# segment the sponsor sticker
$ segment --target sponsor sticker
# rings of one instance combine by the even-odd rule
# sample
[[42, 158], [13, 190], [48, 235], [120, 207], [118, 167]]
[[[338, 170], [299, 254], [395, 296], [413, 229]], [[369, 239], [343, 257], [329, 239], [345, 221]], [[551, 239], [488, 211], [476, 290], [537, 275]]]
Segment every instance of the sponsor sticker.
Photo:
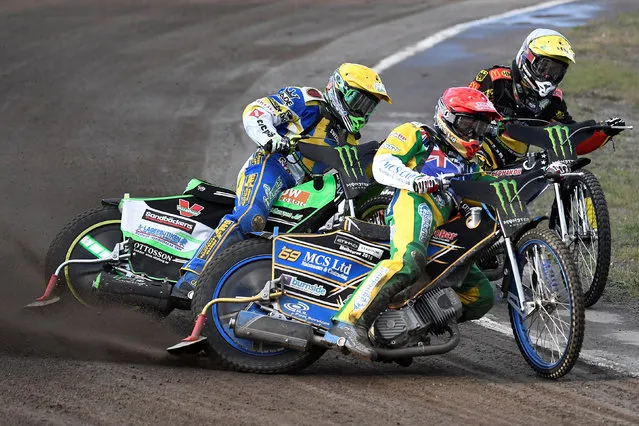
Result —
[[406, 136], [401, 133], [402, 132], [394, 131], [396, 132], [392, 132], [389, 137], [393, 138], [393, 137], [403, 142], [406, 142], [407, 140]]
[[421, 203], [418, 208], [418, 213], [421, 218], [421, 224], [419, 238], [421, 242], [427, 242], [430, 236], [430, 232], [432, 224], [433, 217], [430, 208], [427, 203]]
[[271, 215], [279, 216], [281, 217], [290, 219], [294, 221], [298, 221], [303, 218], [303, 214], [299, 213], [294, 213], [280, 209], [276, 207], [271, 210]]
[[306, 90], [306, 92], [309, 97], [321, 99], [323, 98], [321, 93], [319, 90], [312, 88], [310, 88]]
[[522, 168], [515, 168], [513, 169], [506, 169], [489, 171], [488, 174], [494, 176], [498, 177], [501, 176], [514, 176], [521, 175], [522, 173]]
[[450, 242], [455, 240], [458, 236], [458, 234], [456, 233], [447, 231], [443, 229], [436, 229], [433, 234], [433, 238]]
[[488, 74], [488, 71], [484, 69], [482, 69], [477, 75], [475, 79], [478, 82], [482, 82]]
[[204, 208], [202, 205], [196, 204], [191, 205], [188, 201], [183, 199], [179, 199], [177, 209], [182, 216], [188, 217], [199, 216]]
[[400, 152], [400, 148], [388, 142], [384, 142], [380, 147], [380, 149], [389, 150], [387, 151], [396, 152]]
[[141, 254], [147, 257], [166, 265], [172, 262], [178, 262], [182, 263], [183, 261], [176, 257], [159, 249], [153, 247], [139, 242], [135, 242], [133, 248], [134, 253]]
[[352, 268], [352, 264], [349, 260], [339, 258], [335, 259], [328, 255], [312, 252], [305, 252], [301, 264], [302, 266], [340, 279], [340, 280], [347, 281]]
[[152, 226], [139, 225], [135, 232], [136, 235], [142, 236], [166, 245], [175, 249], [180, 250], [184, 249], [188, 241], [187, 239], [169, 231], [152, 227]]
[[267, 126], [262, 119], [258, 119], [257, 122], [258, 125], [262, 133], [268, 136], [269, 137], [274, 137], [275, 135], [275, 133], [270, 130]]
[[142, 218], [147, 221], [152, 222], [181, 230], [191, 234], [195, 227], [195, 223], [184, 219], [159, 212], [154, 211], [147, 209], [144, 213]]
[[254, 187], [255, 183], [257, 179], [257, 174], [256, 173], [245, 176], [240, 196], [240, 203], [239, 201], [240, 206], [247, 205], [250, 200], [252, 191]]
[[263, 114], [264, 116], [264, 112], [259, 109], [254, 109], [249, 115], [249, 116], [257, 118], [260, 118]]
[[215, 230], [213, 234], [204, 244], [200, 249], [196, 255], [196, 257], [203, 260], [207, 260], [211, 252], [216, 245], [224, 234], [234, 222], [230, 220], [224, 219]]
[[369, 275], [361, 285], [361, 288], [358, 288], [354, 302], [353, 306], [355, 311], [359, 311], [363, 309], [368, 305], [371, 300], [371, 295], [373, 290], [390, 270], [386, 267], [378, 266], [371, 275]]
[[265, 183], [262, 186], [265, 195], [263, 197], [263, 202], [265, 206], [270, 207], [277, 196], [280, 192], [282, 188], [283, 184], [282, 180], [280, 176], [278, 176], [272, 188], [271, 186]]
[[339, 247], [341, 251], [358, 256], [359, 257], [371, 261], [379, 260], [384, 255], [384, 250], [364, 244], [341, 235], [337, 235], [334, 241]]
[[279, 91], [278, 94], [285, 106], [290, 107], [294, 105], [294, 103], [293, 99], [300, 99], [299, 95], [297, 94], [293, 88], [289, 87], [290, 88], [286, 88]]
[[292, 188], [285, 191], [280, 195], [279, 199], [284, 202], [302, 207], [305, 207], [308, 201], [310, 196], [309, 192], [297, 189]]
[[308, 305], [300, 301], [294, 302], [288, 302], [283, 304], [282, 306], [293, 315], [305, 317], [310, 308]]
[[305, 293], [317, 296], [322, 296], [326, 295], [327, 291], [325, 287], [321, 285], [308, 283], [300, 280], [298, 278], [294, 277], [287, 286]]

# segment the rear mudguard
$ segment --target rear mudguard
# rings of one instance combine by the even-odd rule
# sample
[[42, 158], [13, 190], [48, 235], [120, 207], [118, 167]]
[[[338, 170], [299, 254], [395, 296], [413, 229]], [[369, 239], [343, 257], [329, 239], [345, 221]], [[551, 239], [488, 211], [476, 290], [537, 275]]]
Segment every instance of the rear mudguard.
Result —
[[121, 199], [122, 198], [105, 198], [107, 199], [102, 199], [101, 202], [102, 205], [106, 205], [118, 207], [120, 203]]
[[549, 217], [545, 215], [541, 216], [537, 216], [534, 218], [528, 223], [521, 228], [513, 235], [512, 239], [513, 243], [519, 239], [524, 233], [531, 229], [535, 228], [543, 221], [545, 221], [549, 219]]

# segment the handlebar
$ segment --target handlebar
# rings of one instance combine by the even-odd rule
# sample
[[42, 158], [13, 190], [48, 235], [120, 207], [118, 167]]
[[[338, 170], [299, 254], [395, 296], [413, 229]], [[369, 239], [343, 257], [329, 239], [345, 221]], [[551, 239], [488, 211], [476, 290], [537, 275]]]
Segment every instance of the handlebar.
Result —
[[[292, 147], [296, 145], [299, 141], [313, 138], [312, 136], [306, 135], [294, 135], [289, 138]], [[271, 138], [263, 147], [263, 149], [270, 152], [272, 151], [273, 143]]]

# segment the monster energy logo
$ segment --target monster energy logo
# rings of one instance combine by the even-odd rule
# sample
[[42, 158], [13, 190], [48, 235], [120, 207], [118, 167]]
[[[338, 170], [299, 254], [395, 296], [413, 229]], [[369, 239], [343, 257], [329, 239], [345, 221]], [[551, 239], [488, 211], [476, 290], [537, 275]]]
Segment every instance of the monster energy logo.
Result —
[[563, 147], [567, 144], [569, 154], [573, 153], [572, 152], [572, 145], [569, 138], [569, 130], [567, 126], [561, 126], [557, 125], [552, 127], [545, 128], [545, 129], [552, 144], [555, 155], [559, 156], [558, 149], [558, 144], [561, 151], [562, 158], [563, 157], [567, 156]]
[[346, 146], [336, 147], [335, 149], [339, 152], [340, 158], [343, 164], [346, 175], [350, 177], [349, 170], [349, 166], [355, 178], [357, 172], [355, 166], [359, 169], [359, 174], [362, 175], [364, 174], [358, 159], [357, 149], [353, 146], [347, 145]]
[[520, 211], [524, 212], [523, 211], [523, 206], [520, 198], [518, 192], [518, 186], [516, 180], [499, 180], [499, 181], [489, 184], [495, 188], [496, 194], [499, 199], [501, 203], [501, 206], [504, 212], [508, 213], [506, 204], [510, 204], [510, 209], [513, 215], [515, 215], [515, 209], [513, 205], [515, 201], [518, 203]]

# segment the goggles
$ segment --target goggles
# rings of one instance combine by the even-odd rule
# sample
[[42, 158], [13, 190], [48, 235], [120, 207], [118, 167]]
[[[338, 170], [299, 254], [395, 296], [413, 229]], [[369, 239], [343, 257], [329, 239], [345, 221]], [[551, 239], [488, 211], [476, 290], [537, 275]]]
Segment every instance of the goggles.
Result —
[[457, 114], [456, 113], [454, 121], [452, 124], [453, 129], [456, 134], [466, 140], [475, 139], [481, 141], [491, 128], [489, 122], [476, 116]]
[[349, 110], [349, 112], [357, 116], [367, 118], [371, 115], [380, 100], [368, 93], [352, 88], [348, 88], [344, 94], [344, 100]]
[[531, 69], [536, 78], [542, 81], [549, 81], [555, 83], [557, 83], [561, 81], [565, 75], [569, 64], [547, 57], [536, 57], [531, 64]]

